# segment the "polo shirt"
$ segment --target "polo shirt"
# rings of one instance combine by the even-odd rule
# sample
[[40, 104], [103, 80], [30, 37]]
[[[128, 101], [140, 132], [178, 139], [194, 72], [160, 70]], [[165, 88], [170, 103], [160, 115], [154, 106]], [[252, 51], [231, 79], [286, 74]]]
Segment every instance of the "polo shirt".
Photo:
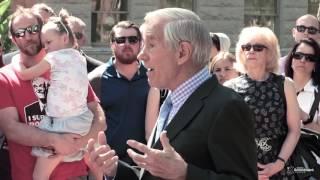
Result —
[[107, 63], [106, 68], [101, 77], [101, 104], [105, 112], [107, 125], [106, 135], [108, 144], [115, 150], [120, 159], [132, 165], [132, 160], [128, 156], [126, 151], [128, 147], [126, 143], [127, 139], [133, 139], [146, 144], [145, 135], [145, 115], [147, 99], [149, 88], [148, 79], [146, 74], [147, 70], [140, 61], [139, 63], [139, 68], [133, 78], [129, 80], [118, 72], [117, 71], [114, 65], [114, 56]]

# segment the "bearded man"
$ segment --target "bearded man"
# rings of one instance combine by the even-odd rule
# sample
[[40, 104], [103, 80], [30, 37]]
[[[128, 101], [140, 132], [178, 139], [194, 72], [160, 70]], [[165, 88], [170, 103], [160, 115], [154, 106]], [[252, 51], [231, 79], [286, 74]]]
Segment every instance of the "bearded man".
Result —
[[[115, 150], [120, 160], [124, 161], [130, 165], [135, 165], [126, 152], [127, 148], [126, 140], [130, 139], [134, 139], [141, 142], [146, 142], [145, 137], [145, 115], [146, 105], [149, 88], [146, 72], [148, 71], [137, 58], [141, 44], [141, 34], [137, 25], [129, 21], [121, 21], [113, 27], [110, 33], [110, 40], [111, 46], [114, 56], [105, 64], [98, 67], [88, 75], [91, 85], [101, 101], [102, 106], [106, 115], [107, 129], [105, 132], [107, 139], [107, 141], [111, 148]], [[117, 179], [129, 179], [133, 175], [122, 174], [118, 174]]]
[[[17, 75], [15, 66], [11, 63], [0, 69], [0, 130], [6, 136], [8, 144], [11, 165], [7, 164], [1, 157], [0, 179], [5, 180], [9, 179], [18, 180], [33, 180], [33, 173], [36, 157], [32, 156], [30, 152], [32, 147], [50, 147], [56, 154], [63, 155], [71, 154], [78, 151], [80, 148], [85, 147], [89, 139], [97, 136], [97, 132], [105, 129], [105, 121], [102, 109], [100, 106], [97, 98], [89, 86], [87, 101], [89, 109], [93, 112], [94, 116], [90, 130], [88, 134], [79, 138], [75, 137], [75, 135], [66, 133], [60, 134], [41, 130], [37, 127], [42, 120], [45, 114], [45, 110], [46, 96], [50, 82], [48, 78], [50, 76], [48, 72], [40, 77], [27, 81], [20, 79]], [[39, 63], [46, 55], [40, 41], [41, 29], [43, 22], [41, 17], [30, 9], [19, 6], [11, 16], [9, 23], [10, 37], [12, 41], [18, 48], [18, 54], [13, 57], [14, 61], [20, 63], [29, 68]], [[60, 163], [51, 174], [50, 179], [73, 179], [87, 175], [87, 167], [84, 161], [80, 161]], [[4, 177], [2, 167], [11, 167], [11, 178]]]

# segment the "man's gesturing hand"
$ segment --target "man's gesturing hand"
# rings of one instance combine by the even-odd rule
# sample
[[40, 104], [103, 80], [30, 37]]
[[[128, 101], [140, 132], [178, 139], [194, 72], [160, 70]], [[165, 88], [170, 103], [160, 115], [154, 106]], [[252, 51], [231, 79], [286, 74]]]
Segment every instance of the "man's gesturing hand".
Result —
[[96, 179], [100, 179], [103, 175], [111, 176], [115, 176], [117, 168], [118, 161], [118, 157], [115, 155], [115, 151], [110, 148], [106, 141], [106, 137], [103, 131], [100, 131], [98, 135], [98, 143], [97, 145], [94, 139], [90, 139], [88, 142], [88, 152], [85, 157], [86, 162], [88, 165], [90, 169], [95, 175], [96, 177], [100, 177]]
[[163, 150], [154, 149], [150, 148], [145, 145], [134, 140], [128, 140], [127, 144], [132, 148], [137, 150], [143, 153], [143, 155], [136, 153], [132, 149], [128, 149], [128, 154], [139, 167], [144, 168], [148, 171], [153, 175], [164, 179], [177, 180], [181, 180], [186, 178], [187, 168], [187, 164], [181, 156], [175, 150], [170, 144], [165, 130], [160, 136], [160, 140], [163, 147]]

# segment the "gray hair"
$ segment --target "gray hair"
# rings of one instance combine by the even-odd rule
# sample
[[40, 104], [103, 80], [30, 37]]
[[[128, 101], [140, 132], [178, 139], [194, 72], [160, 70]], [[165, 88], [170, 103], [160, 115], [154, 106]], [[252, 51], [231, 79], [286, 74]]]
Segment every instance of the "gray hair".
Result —
[[164, 27], [164, 39], [166, 44], [173, 50], [177, 50], [180, 42], [185, 41], [190, 43], [193, 47], [192, 58], [193, 62], [203, 67], [207, 65], [209, 61], [210, 57], [211, 49], [212, 45], [211, 40], [209, 35], [209, 31], [208, 31], [200, 17], [193, 12], [189, 10], [180, 8], [164, 8], [147, 13], [144, 19], [146, 21], [152, 21], [152, 19], [159, 18], [163, 19], [166, 23]]

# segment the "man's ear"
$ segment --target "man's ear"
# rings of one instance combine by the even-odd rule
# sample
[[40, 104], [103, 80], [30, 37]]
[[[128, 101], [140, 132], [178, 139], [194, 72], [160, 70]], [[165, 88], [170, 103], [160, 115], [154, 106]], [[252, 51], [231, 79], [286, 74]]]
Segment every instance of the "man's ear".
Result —
[[17, 46], [16, 39], [17, 38], [10, 36], [12, 37], [8, 37], [10, 38], [12, 43], [16, 46]]
[[114, 50], [116, 47], [115, 48], [116, 44], [115, 46], [116, 43], [114, 42], [110, 42], [110, 46], [113, 52]]
[[182, 64], [189, 60], [191, 58], [193, 51], [193, 47], [190, 42], [186, 41], [182, 41], [179, 43], [178, 54], [178, 64]]
[[8, 36], [12, 43], [16, 45], [16, 41], [14, 37], [12, 35], [9, 29], [8, 34]]

